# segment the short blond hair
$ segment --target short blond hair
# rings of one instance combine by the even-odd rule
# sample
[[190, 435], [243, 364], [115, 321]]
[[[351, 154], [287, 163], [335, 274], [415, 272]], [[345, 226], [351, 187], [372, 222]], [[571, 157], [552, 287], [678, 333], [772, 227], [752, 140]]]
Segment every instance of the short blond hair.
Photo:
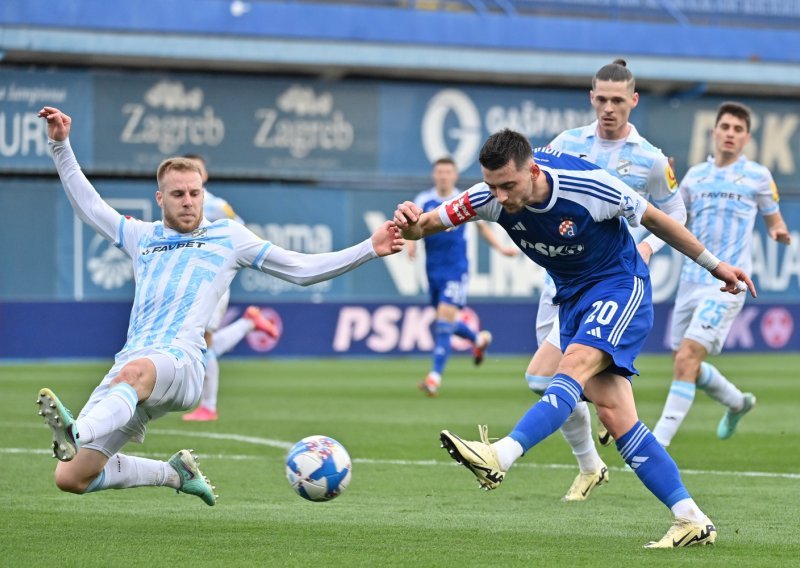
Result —
[[203, 175], [199, 165], [192, 159], [180, 157], [172, 157], [162, 161], [157, 170], [157, 179], [159, 186], [167, 173], [171, 171], [193, 171], [199, 174], [202, 180]]

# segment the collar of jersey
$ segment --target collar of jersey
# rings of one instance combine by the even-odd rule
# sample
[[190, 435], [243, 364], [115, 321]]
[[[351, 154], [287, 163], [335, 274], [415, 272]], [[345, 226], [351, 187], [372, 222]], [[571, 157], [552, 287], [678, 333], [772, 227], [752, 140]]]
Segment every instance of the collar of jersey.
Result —
[[[642, 144], [644, 140], [636, 128], [631, 122], [626, 123], [631, 127], [628, 135], [625, 139], [625, 143], [638, 144], [638, 145]], [[596, 120], [585, 128], [583, 133], [585, 138], [592, 138], [597, 137], [597, 128], [600, 121]]]
[[554, 205], [557, 199], [557, 196], [559, 184], [558, 177], [554, 170], [540, 164], [539, 167], [548, 180], [551, 187], [551, 196], [544, 208], [525, 205], [525, 209], [531, 212], [540, 214], [548, 212]]
[[707, 161], [710, 165], [716, 169], [724, 169], [729, 168], [737, 164], [742, 163], [748, 161], [747, 157], [743, 152], [736, 161], [732, 163], [725, 166], [720, 167], [716, 166], [714, 162], [714, 158], [713, 154], [708, 155]]

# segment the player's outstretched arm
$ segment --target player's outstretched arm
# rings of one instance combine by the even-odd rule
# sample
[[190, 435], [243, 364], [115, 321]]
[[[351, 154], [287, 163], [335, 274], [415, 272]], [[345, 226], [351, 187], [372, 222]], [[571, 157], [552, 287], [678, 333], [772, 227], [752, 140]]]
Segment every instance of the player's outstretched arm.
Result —
[[102, 236], [112, 242], [116, 242], [121, 215], [104, 201], [83, 173], [71, 148], [69, 140], [72, 119], [55, 107], [44, 106], [37, 115], [47, 121], [49, 144], [56, 167], [69, 201], [80, 218]]
[[720, 261], [709, 252], [704, 246], [688, 229], [666, 214], [649, 204], [642, 217], [642, 224], [654, 234], [662, 239], [671, 246], [708, 270], [717, 278], [725, 283], [721, 290], [735, 295], [742, 291], [749, 290], [752, 296], [756, 298], [756, 292], [754, 284], [747, 274], [741, 269]]
[[[387, 221], [376, 230], [371, 237], [355, 245], [342, 250], [324, 253], [310, 254], [287, 250], [262, 240], [240, 225], [235, 225], [237, 248], [245, 252], [244, 266], [250, 266], [281, 279], [298, 285], [305, 286], [328, 280], [355, 269], [371, 259], [396, 253], [401, 250], [404, 242], [399, 230], [392, 221]], [[252, 256], [257, 257], [254, 263]]]
[[432, 211], [427, 212], [423, 212], [419, 206], [409, 200], [399, 204], [394, 213], [393, 223], [398, 227], [402, 233], [403, 238], [411, 240], [417, 240], [425, 237], [448, 229], [442, 222], [439, 216], [438, 208]]

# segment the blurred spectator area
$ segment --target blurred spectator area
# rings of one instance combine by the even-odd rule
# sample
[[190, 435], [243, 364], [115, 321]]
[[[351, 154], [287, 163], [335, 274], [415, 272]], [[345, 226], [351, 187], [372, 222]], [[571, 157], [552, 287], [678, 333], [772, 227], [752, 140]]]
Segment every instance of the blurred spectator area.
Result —
[[[469, 12], [481, 14], [496, 13], [512, 16], [559, 16], [571, 18], [588, 18], [606, 20], [653, 22], [721, 26], [796, 28], [800, 23], [800, 2], [791, 0], [576, 0], [316, 0], [317, 3], [440, 11], [459, 12]], [[285, 0], [289, 2], [302, 3], [309, 0]]]
[[0, 3], [0, 53], [3, 62], [17, 64], [60, 64], [307, 74], [332, 79], [358, 76], [528, 85], [585, 86], [586, 77], [617, 56], [624, 56], [635, 70], [641, 85], [650, 91], [738, 93], [793, 96], [800, 94], [800, 0], [209, 0], [26, 0]]

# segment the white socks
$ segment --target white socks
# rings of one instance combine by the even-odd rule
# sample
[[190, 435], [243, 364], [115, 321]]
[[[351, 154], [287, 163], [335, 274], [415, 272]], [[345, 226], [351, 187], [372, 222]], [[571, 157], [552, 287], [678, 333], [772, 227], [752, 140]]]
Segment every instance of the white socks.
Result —
[[85, 444], [105, 436], [127, 424], [133, 416], [138, 402], [138, 396], [134, 388], [126, 383], [119, 383], [111, 387], [107, 396], [96, 404], [85, 416], [76, 420], [77, 437], [80, 444]]
[[652, 433], [660, 444], [665, 447], [669, 445], [683, 421], [691, 407], [694, 399], [696, 388], [694, 383], [679, 381], [673, 381], [663, 410], [662, 415]]
[[216, 412], [220, 370], [215, 348], [207, 352], [206, 366], [204, 380], [201, 397], [200, 405]]
[[221, 356], [232, 349], [251, 331], [256, 327], [251, 320], [244, 318], [240, 318], [229, 325], [213, 333], [212, 340], [212, 346], [218, 357]]
[[591, 420], [588, 405], [585, 401], [581, 401], [577, 405], [564, 424], [559, 429], [570, 446], [579, 464], [581, 473], [593, 473], [599, 471], [603, 464], [592, 439]]
[[144, 486], [167, 486], [176, 489], [180, 488], [180, 477], [173, 467], [167, 462], [138, 457], [117, 453], [109, 459], [101, 472], [86, 489], [86, 493], [108, 489], [120, 489]]
[[717, 368], [706, 362], [702, 362], [698, 379], [697, 386], [704, 391], [712, 398], [734, 411], [741, 410], [744, 404], [744, 397], [742, 392], [738, 388], [719, 372]]
[[522, 446], [515, 440], [509, 437], [505, 437], [491, 444], [499, 463], [500, 469], [503, 471], [507, 471], [516, 460], [523, 455], [524, 451]]
[[688, 519], [694, 522], [702, 523], [707, 519], [706, 515], [701, 511], [692, 498], [686, 498], [675, 503], [671, 508], [671, 510], [676, 517], [680, 517]]

